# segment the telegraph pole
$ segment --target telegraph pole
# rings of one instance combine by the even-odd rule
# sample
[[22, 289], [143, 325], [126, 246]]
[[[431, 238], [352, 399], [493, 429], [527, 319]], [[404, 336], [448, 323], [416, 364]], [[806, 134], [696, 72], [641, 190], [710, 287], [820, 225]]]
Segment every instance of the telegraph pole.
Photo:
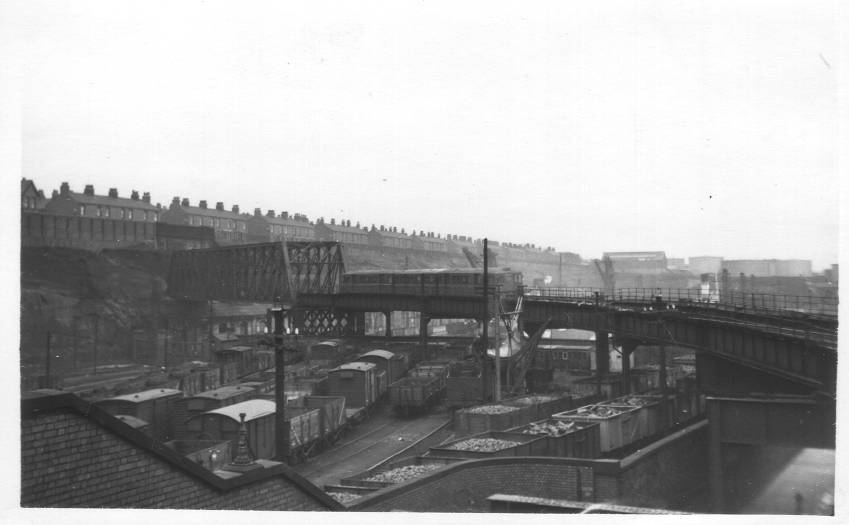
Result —
[[273, 316], [274, 334], [275, 364], [275, 438], [276, 460], [286, 462], [289, 456], [289, 435], [290, 431], [289, 424], [285, 417], [286, 396], [285, 391], [285, 372], [284, 326], [284, 310], [280, 298], [277, 297], [271, 310]]
[[482, 339], [483, 343], [482, 362], [482, 370], [481, 374], [483, 391], [482, 393], [484, 401], [489, 401], [488, 391], [490, 387], [487, 363], [488, 351], [488, 303], [489, 299], [488, 278], [488, 240], [484, 237], [483, 244], [484, 251], [483, 254], [483, 316]]

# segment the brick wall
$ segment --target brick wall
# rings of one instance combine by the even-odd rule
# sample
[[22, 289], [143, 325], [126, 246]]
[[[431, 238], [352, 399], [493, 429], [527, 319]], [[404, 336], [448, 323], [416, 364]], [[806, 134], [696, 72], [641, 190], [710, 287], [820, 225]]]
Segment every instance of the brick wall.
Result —
[[397, 487], [388, 488], [363, 498], [349, 507], [353, 510], [372, 511], [487, 512], [488, 507], [486, 498], [496, 493], [575, 501], [603, 502], [658, 508], [684, 508], [690, 497], [706, 489], [707, 477], [707, 427], [703, 425], [676, 435], [653, 450], [649, 449], [623, 460], [583, 460], [567, 458], [515, 457], [463, 462]]
[[[384, 511], [399, 510], [421, 512], [486, 512], [488, 508], [487, 497], [495, 493], [506, 493], [556, 499], [584, 500], [595, 492], [595, 481], [590, 461], [572, 461], [549, 458], [501, 458], [461, 463], [451, 466], [446, 470], [410, 484], [406, 490], [399, 490], [392, 496], [383, 498], [367, 497], [352, 508], [367, 511]], [[579, 495], [579, 475], [581, 491]]]
[[282, 475], [262, 479], [227, 490], [222, 490], [174, 465], [148, 450], [138, 447], [73, 410], [59, 409], [22, 419], [22, 466], [21, 505], [27, 507], [194, 508], [217, 509], [288, 510], [329, 510], [326, 506]]

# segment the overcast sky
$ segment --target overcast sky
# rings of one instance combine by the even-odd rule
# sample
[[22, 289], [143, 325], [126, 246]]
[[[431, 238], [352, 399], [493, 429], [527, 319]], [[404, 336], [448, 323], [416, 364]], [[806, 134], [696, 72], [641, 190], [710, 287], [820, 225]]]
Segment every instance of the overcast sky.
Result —
[[240, 205], [243, 211], [274, 209], [357, 222], [538, 244], [595, 258], [611, 250], [665, 250], [668, 256], [722, 255], [728, 258], [808, 258], [818, 270], [838, 260], [838, 145], [839, 19], [836, 2], [669, 2], [539, 3], [525, 7], [453, 2], [350, 2], [247, 5], [241, 2], [2, 2], [0, 40], [18, 62], [21, 173], [49, 193], [66, 180], [76, 192], [93, 183], [98, 193], [146, 191], [165, 206], [175, 196]]

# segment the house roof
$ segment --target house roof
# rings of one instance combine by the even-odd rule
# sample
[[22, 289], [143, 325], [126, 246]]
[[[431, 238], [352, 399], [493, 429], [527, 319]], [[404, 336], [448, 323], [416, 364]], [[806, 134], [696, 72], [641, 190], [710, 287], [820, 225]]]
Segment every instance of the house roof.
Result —
[[240, 423], [240, 414], [245, 413], [245, 422], [247, 422], [274, 414], [276, 410], [276, 402], [263, 399], [252, 399], [210, 411], [206, 412], [205, 415], [218, 415], [229, 418]]
[[160, 389], [154, 389], [113, 397], [103, 401], [126, 401], [139, 403], [170, 396], [177, 394], [177, 395], [181, 394], [181, 390], [162, 388]]
[[84, 204], [88, 204], [141, 209], [155, 211], [161, 211], [154, 205], [141, 199], [135, 200], [130, 198], [116, 197], [112, 197], [100, 195], [87, 195], [83, 193], [69, 192], [71, 198], [80, 203]]
[[97, 405], [86, 402], [72, 393], [45, 389], [23, 394], [21, 402], [21, 418], [32, 418], [45, 413], [69, 410], [117, 435], [142, 451], [170, 464], [186, 474], [210, 485], [221, 491], [228, 491], [276, 477], [282, 476], [330, 510], [345, 510], [343, 506], [316, 486], [284, 464], [276, 462], [266, 461], [262, 464], [265, 468], [239, 474], [230, 472], [226, 478], [217, 475], [191, 460], [161, 444], [152, 437], [122, 422]]
[[321, 222], [323, 223], [318, 223], [314, 226], [322, 226], [327, 228], [331, 230], [331, 231], [344, 232], [359, 233], [357, 234], [367, 235], [368, 232], [361, 227], [351, 226], [343, 226], [339, 224], [331, 224], [328, 222]]
[[186, 213], [189, 214], [204, 216], [216, 218], [222, 218], [246, 221], [248, 218], [234, 212], [226, 210], [219, 210], [215, 208], [202, 208], [198, 206], [184, 206], [180, 205], [168, 208], [169, 211], [180, 209]]
[[665, 252], [661, 251], [647, 251], [645, 252], [604, 252], [603, 256], [613, 259], [647, 258], [658, 260], [666, 259]]

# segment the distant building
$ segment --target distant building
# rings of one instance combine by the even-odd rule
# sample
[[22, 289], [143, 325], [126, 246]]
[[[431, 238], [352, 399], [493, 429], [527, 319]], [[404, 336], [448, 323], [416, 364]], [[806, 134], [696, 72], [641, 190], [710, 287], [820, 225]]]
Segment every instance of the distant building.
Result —
[[656, 252], [604, 252], [603, 257], [609, 257], [613, 265], [614, 271], [618, 273], [629, 273], [652, 274], [667, 272], [667, 259], [664, 252], [658, 251]]
[[689, 270], [688, 266], [685, 262], [685, 258], [667, 258], [667, 269], [672, 270]]
[[832, 264], [830, 269], [826, 269], [824, 272], [826, 279], [830, 282], [836, 284], [839, 282], [839, 264]]
[[698, 256], [694, 257], [689, 257], [688, 262], [688, 270], [695, 275], [699, 275], [708, 273], [715, 274], [721, 272], [723, 258], [714, 256]]
[[21, 184], [21, 208], [25, 211], [35, 211], [43, 209], [45, 206], [47, 201], [42, 190], [37, 189], [33, 181], [22, 177]]
[[368, 242], [370, 246], [384, 248], [391, 248], [403, 250], [411, 249], [412, 243], [410, 236], [406, 234], [403, 229], [399, 232], [397, 227], [386, 227], [382, 225], [377, 229], [373, 224], [368, 234]]
[[809, 277], [812, 273], [812, 264], [810, 260], [789, 260], [767, 259], [759, 259], [757, 260], [724, 260], [722, 263], [722, 269], [727, 270], [730, 276], [736, 276], [742, 274], [749, 276], [753, 275], [757, 277]]
[[201, 200], [198, 206], [191, 206], [188, 198], [181, 199], [178, 197], [174, 197], [170, 206], [162, 215], [162, 221], [171, 224], [193, 226], [205, 226], [213, 228], [215, 235], [215, 239], [218, 244], [236, 244], [245, 243], [247, 238], [247, 218], [239, 214], [239, 205], [234, 205], [230, 211], [225, 210], [223, 202], [217, 202], [215, 208], [208, 208], [207, 201]]
[[110, 219], [115, 220], [153, 223], [160, 220], [160, 207], [151, 204], [150, 194], [146, 192], [140, 198], [138, 192], [133, 190], [129, 198], [119, 197], [117, 188], [110, 188], [107, 195], [96, 195], [93, 185], [86, 185], [83, 193], [71, 192], [68, 182], [63, 182], [58, 192], [54, 191], [53, 195], [43, 208], [45, 212], [59, 215]]
[[438, 237], [431, 232], [419, 232], [417, 235], [414, 231], [410, 238], [412, 249], [417, 250], [438, 253], [447, 253], [447, 245], [445, 239]]
[[368, 235], [366, 231], [359, 227], [351, 226], [350, 220], [341, 222], [340, 224], [336, 224], [335, 219], [331, 219], [329, 224], [320, 219], [315, 225], [315, 229], [316, 239], [322, 241], [334, 241], [346, 244], [361, 245], [363, 246], [368, 245]]
[[247, 220], [247, 237], [249, 242], [270, 242], [281, 241], [284, 237], [288, 241], [315, 241], [315, 226], [308, 220], [307, 216], [300, 214], [291, 215], [284, 211], [278, 217], [273, 210], [268, 210], [264, 216], [260, 209], [256, 208], [252, 217]]

